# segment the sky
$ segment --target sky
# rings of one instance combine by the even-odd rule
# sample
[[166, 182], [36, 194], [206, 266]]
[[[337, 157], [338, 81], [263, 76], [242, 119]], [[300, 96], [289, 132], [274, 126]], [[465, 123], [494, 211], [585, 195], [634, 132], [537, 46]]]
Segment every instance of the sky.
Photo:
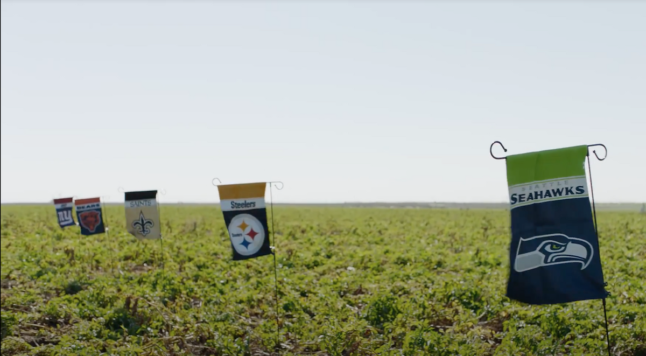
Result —
[[1, 202], [46, 202], [57, 197], [102, 197], [107, 201], [123, 201], [123, 190], [163, 189], [162, 202], [218, 202], [218, 191], [210, 182], [216, 176], [225, 184], [264, 181], [283, 181], [284, 189], [273, 193], [276, 202], [307, 203], [371, 202], [507, 202], [506, 166], [489, 156], [489, 144], [501, 140], [511, 154], [601, 142], [609, 148], [606, 161], [592, 160], [595, 199], [600, 202], [646, 202], [646, 2], [522, 2], [346, 1], [322, 2], [194, 1], [86, 2], [2, 1], [1, 12]]

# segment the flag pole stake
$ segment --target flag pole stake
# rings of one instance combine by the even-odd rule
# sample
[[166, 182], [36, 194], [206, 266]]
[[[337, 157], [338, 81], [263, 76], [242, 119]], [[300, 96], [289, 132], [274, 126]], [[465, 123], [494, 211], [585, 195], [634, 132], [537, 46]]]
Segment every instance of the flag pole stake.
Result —
[[[107, 240], [107, 246], [109, 247], [111, 242], [110, 235], [110, 226], [108, 226], [108, 218], [107, 220], [108, 215], [107, 212], [108, 208], [107, 201], [103, 201], [102, 204], [104, 208], [103, 217], [103, 221], [105, 228], [105, 232]], [[115, 263], [116, 265], [114, 254], [109, 254], [113, 257], [111, 257], [112, 273], [114, 276]], [[103, 199], [109, 198], [109, 196], [105, 196], [100, 198]]]
[[[162, 224], [161, 223], [161, 202], [156, 199], [157, 200], [157, 204], [159, 211], [159, 218], [158, 220], [160, 232], [160, 237], [161, 255], [161, 259], [162, 271], [166, 270], [165, 269], [164, 248], [163, 241], [163, 237], [161, 233]], [[165, 189], [164, 188], [163, 192], [159, 192], [163, 195], [167, 194]]]
[[[220, 179], [216, 177], [217, 178], [213, 178], [211, 182], [213, 186], [218, 187], [218, 184], [215, 183], [216, 179], [217, 180], [219, 184], [223, 184], [222, 183]], [[224, 241], [226, 237], [226, 233], [225, 235], [221, 235], [222, 237], [222, 241]], [[195, 230], [194, 231], [195, 233]]]
[[163, 241], [163, 237], [160, 236], [160, 240], [161, 252], [160, 262], [161, 262], [162, 271], [164, 271], [165, 266], [164, 268], [165, 263], [164, 258], [164, 250]]
[[269, 182], [270, 190], [270, 199], [271, 221], [271, 232], [273, 241], [274, 249], [272, 252], [274, 261], [275, 286], [276, 312], [276, 348], [280, 348], [280, 335], [279, 312], [279, 305], [278, 284], [277, 269], [276, 246], [276, 242], [274, 226], [273, 196], [273, 189], [274, 183], [280, 183], [280, 189], [277, 185], [275, 189], [282, 190], [284, 186], [283, 182], [277, 182]]
[[[595, 232], [598, 241], [598, 233], [596, 213], [596, 209], [593, 190], [591, 168], [589, 150], [587, 156], [588, 170], [590, 178], [590, 190], [592, 202], [593, 215]], [[611, 356], [611, 351], [609, 335], [608, 321], [607, 316], [606, 302], [606, 298], [611, 293], [606, 292], [606, 296], [602, 300], [604, 312], [605, 325], [608, 355]], [[494, 141], [490, 146], [490, 154], [494, 159], [498, 160], [502, 160], [508, 157], [501, 157], [495, 156], [493, 152], [493, 148], [496, 144], [500, 145], [505, 153], [507, 150], [503, 144], [499, 141]], [[593, 144], [591, 145], [587, 145], [588, 149], [592, 147], [603, 147], [605, 152], [603, 158], [599, 157], [595, 149], [593, 153], [598, 160], [601, 161], [606, 160], [608, 151], [604, 144]]]
[[[597, 240], [599, 240], [598, 228], [597, 221], [596, 212], [596, 208], [593, 189], [591, 168], [589, 152], [588, 151], [587, 158], [588, 167], [588, 171], [590, 178], [590, 188], [592, 204], [594, 222], [595, 232], [597, 236]], [[611, 348], [609, 336], [609, 331], [607, 314], [606, 301], [606, 296], [602, 300], [603, 309], [604, 313], [605, 327], [606, 334], [607, 346], [608, 355], [611, 356]], [[599, 161], [605, 160], [607, 156], [607, 148], [602, 144], [596, 144], [594, 145], [590, 145], [587, 147], [597, 146], [601, 146], [605, 149], [605, 154], [603, 158], [600, 158], [594, 149], [593, 152], [596, 157]]]

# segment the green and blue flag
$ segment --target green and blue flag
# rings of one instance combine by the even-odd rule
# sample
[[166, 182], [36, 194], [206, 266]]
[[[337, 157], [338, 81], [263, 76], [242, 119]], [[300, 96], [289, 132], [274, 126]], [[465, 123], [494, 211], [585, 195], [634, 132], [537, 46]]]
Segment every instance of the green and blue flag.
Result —
[[599, 252], [598, 240], [593, 220], [584, 165], [587, 154], [587, 145], [567, 148], [507, 156], [507, 177], [509, 189], [511, 224], [510, 272], [507, 289], [507, 296], [512, 299], [531, 304], [551, 304], [605, 298], [606, 294]]

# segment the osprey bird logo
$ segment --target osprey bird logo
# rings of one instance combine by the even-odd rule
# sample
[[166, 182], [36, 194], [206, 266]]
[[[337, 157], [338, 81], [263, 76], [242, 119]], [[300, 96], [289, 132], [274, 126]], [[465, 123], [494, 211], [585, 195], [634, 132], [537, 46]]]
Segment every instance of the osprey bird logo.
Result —
[[154, 225], [153, 221], [145, 218], [143, 211], [140, 211], [140, 215], [138, 220], [135, 220], [132, 224], [133, 227], [140, 233], [144, 236], [145, 236], [151, 233], [151, 229]]
[[563, 234], [550, 234], [546, 235], [535, 236], [527, 239], [520, 238], [513, 269], [517, 272], [523, 272], [541, 267], [569, 263], [579, 263], [582, 265], [581, 270], [585, 269], [591, 261], [594, 251], [590, 243], [582, 239], [569, 237]]

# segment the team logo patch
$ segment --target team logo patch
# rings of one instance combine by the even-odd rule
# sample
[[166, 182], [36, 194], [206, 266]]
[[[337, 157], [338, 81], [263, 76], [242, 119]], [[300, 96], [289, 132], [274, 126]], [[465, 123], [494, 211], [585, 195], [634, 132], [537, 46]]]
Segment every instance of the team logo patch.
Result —
[[261, 248], [265, 239], [265, 232], [262, 224], [255, 216], [248, 214], [239, 214], [232, 218], [228, 228], [232, 244], [237, 253], [244, 256], [255, 255]]
[[542, 267], [550, 266], [569, 263], [577, 263], [581, 264], [581, 270], [585, 269], [590, 263], [594, 254], [594, 250], [591, 244], [585, 240], [566, 236], [563, 234], [549, 234], [525, 238], [520, 238], [513, 269], [517, 272], [523, 272]]
[[151, 228], [154, 227], [154, 223], [152, 220], [148, 219], [144, 216], [143, 211], [141, 211], [139, 217], [139, 219], [134, 221], [132, 224], [133, 228], [138, 232], [144, 236], [146, 236], [152, 232]]
[[62, 226], [73, 225], [74, 223], [72, 216], [72, 211], [70, 210], [62, 210], [57, 212], [58, 216], [59, 224]]
[[58, 199], [53, 200], [57, 215], [59, 226], [62, 228], [75, 225], [75, 223], [72, 214], [73, 198], [62, 198]]
[[86, 211], [79, 214], [81, 226], [88, 230], [90, 233], [94, 233], [96, 229], [101, 223], [101, 216], [99, 211], [93, 210], [89, 210], [91, 211]]

